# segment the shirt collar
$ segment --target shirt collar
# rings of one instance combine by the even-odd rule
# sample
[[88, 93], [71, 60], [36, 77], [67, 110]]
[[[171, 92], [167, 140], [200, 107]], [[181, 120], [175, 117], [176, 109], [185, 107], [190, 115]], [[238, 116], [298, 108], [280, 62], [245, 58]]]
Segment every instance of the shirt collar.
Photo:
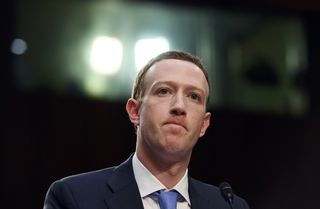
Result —
[[[143, 198], [156, 191], [161, 190], [167, 190], [167, 188], [149, 171], [141, 162], [138, 158], [135, 153], [132, 160], [133, 170], [134, 174], [139, 190], [141, 197]], [[179, 192], [182, 197], [187, 201], [189, 205], [191, 205], [189, 197], [188, 188], [188, 169], [186, 169], [186, 171], [184, 175], [180, 181], [171, 189], [173, 189]]]

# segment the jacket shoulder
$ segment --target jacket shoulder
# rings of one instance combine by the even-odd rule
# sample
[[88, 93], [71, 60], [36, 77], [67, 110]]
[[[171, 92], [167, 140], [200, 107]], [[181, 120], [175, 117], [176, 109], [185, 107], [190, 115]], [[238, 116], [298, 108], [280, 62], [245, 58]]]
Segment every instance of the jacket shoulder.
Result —
[[94, 171], [82, 173], [65, 177], [61, 179], [56, 181], [57, 182], [70, 185], [70, 186], [74, 185], [75, 186], [79, 186], [79, 182], [81, 186], [82, 185], [91, 185], [92, 183], [104, 181], [104, 183], [113, 172], [116, 167], [108, 167], [110, 168], [106, 168]]
[[57, 209], [68, 208], [72, 209], [75, 208], [79, 208], [79, 205], [86, 206], [82, 208], [90, 208], [90, 206], [94, 206], [97, 208], [101, 208], [105, 194], [106, 190], [106, 182], [112, 174], [115, 167], [107, 168], [95, 171], [69, 176], [56, 181], [52, 183], [46, 195], [44, 205], [44, 209]]

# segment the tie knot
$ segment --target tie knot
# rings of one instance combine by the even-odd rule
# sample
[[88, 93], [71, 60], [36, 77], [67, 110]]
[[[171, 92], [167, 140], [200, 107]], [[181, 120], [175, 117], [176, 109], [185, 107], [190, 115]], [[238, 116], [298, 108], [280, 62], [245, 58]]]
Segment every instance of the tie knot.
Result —
[[161, 209], [176, 209], [177, 201], [177, 200], [179, 193], [176, 191], [175, 190], [167, 191], [160, 190], [160, 191], [155, 192], [150, 195], [157, 198]]

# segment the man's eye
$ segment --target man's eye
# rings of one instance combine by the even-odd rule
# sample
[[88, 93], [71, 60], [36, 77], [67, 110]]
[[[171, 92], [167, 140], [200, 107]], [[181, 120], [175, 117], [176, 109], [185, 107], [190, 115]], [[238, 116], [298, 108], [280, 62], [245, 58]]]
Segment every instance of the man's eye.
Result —
[[199, 95], [195, 93], [191, 93], [190, 95], [191, 99], [200, 101], [200, 99], [201, 99]]
[[165, 88], [162, 88], [158, 90], [158, 94], [165, 94], [169, 93], [169, 90]]

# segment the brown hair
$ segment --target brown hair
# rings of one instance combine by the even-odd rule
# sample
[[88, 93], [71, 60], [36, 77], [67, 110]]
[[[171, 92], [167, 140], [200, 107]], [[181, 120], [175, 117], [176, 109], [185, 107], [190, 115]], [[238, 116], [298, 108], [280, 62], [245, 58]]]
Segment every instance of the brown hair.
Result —
[[[169, 51], [162, 53], [159, 55], [150, 60], [139, 72], [137, 76], [133, 85], [131, 97], [136, 100], [140, 101], [143, 96], [145, 89], [144, 79], [147, 71], [156, 63], [162, 60], [169, 59], [174, 59], [188, 61], [195, 64], [197, 66], [201, 69], [207, 81], [209, 88], [209, 92], [210, 90], [210, 83], [207, 71], [199, 58], [190, 54], [186, 52], [180, 51]], [[207, 101], [208, 103], [210, 93], [209, 93]]]

